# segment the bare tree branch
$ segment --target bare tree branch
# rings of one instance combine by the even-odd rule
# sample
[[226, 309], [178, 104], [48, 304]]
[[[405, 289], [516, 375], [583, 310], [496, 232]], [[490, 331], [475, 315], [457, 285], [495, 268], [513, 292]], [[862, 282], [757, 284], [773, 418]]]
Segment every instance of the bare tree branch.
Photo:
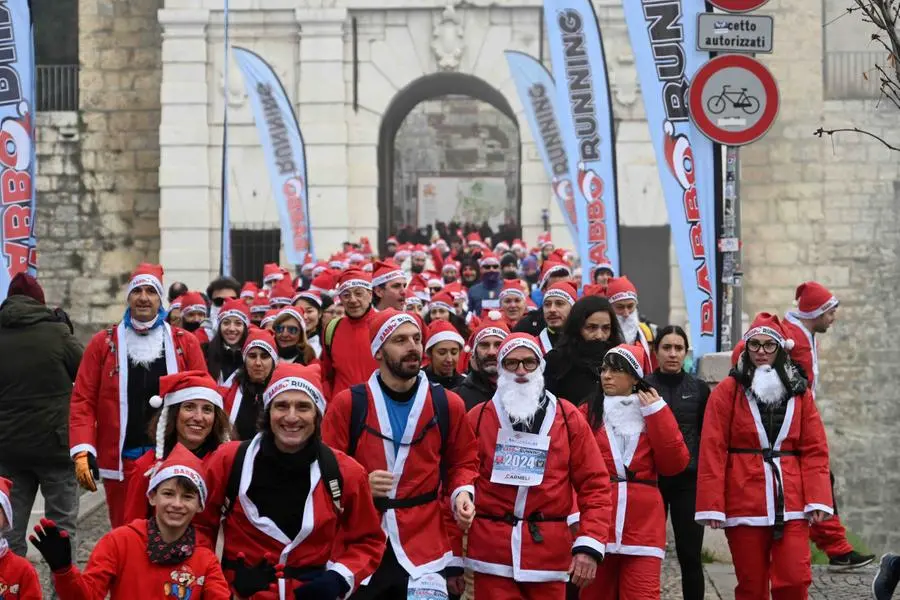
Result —
[[879, 136], [871, 132], [854, 127], [852, 128], [843, 128], [827, 130], [821, 127], [812, 133], [821, 139], [824, 135], [832, 136], [835, 134], [845, 132], [854, 132], [868, 136], [878, 141], [890, 150], [900, 152], [900, 146], [896, 146], [891, 144]]

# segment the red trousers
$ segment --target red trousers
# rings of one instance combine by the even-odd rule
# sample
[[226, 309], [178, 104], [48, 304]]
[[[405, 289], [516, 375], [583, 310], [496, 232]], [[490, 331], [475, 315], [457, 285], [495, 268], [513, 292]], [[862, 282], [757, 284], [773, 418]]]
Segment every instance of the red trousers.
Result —
[[786, 522], [781, 540], [774, 540], [774, 527], [737, 526], [724, 529], [733, 559], [738, 583], [735, 589], [735, 600], [769, 600], [771, 587], [771, 600], [807, 600], [811, 577], [808, 523], [804, 520], [793, 520]]
[[106, 495], [106, 500], [111, 527], [114, 528], [125, 525], [125, 515], [126, 497], [128, 486], [134, 474], [134, 460], [123, 459], [123, 465], [124, 481], [119, 481], [108, 479], [103, 479], [103, 485]]
[[819, 549], [827, 554], [831, 558], [851, 552], [853, 548], [846, 537], [846, 531], [840, 520], [839, 516], [836, 514], [828, 519], [819, 523], [811, 525], [809, 538]]
[[517, 582], [510, 578], [491, 575], [475, 572], [474, 577], [474, 597], [483, 600], [565, 600], [566, 594], [566, 582]]
[[581, 592], [580, 600], [659, 600], [661, 593], [660, 585], [662, 560], [654, 557], [607, 554], [598, 566], [597, 575], [593, 582]]

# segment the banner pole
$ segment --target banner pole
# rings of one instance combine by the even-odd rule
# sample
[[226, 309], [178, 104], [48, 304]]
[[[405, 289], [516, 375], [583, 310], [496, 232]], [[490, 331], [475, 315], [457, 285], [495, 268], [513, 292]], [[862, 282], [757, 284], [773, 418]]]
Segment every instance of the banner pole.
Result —
[[223, 98], [224, 113], [223, 118], [223, 141], [222, 170], [222, 191], [221, 208], [222, 220], [221, 229], [220, 274], [224, 276], [231, 276], [230, 220], [229, 159], [228, 145], [229, 81], [230, 62], [229, 51], [229, 0], [224, 0], [224, 25]]
[[743, 331], [742, 314], [742, 291], [741, 252], [739, 168], [739, 147], [729, 146], [725, 148], [726, 156], [725, 181], [722, 208], [722, 231], [720, 241], [720, 250], [722, 254], [722, 283], [724, 288], [721, 327], [721, 351], [729, 351], [737, 344]]

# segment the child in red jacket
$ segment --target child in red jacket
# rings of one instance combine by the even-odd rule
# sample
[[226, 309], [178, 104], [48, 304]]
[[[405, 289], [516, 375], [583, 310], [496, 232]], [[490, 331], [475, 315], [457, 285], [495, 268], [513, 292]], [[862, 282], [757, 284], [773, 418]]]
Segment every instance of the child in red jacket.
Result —
[[211, 550], [195, 543], [195, 535], [192, 520], [205, 504], [207, 493], [205, 470], [201, 461], [181, 444], [177, 444], [168, 457], [150, 478], [148, 496], [155, 511], [154, 517], [135, 520], [106, 534], [95, 546], [84, 573], [72, 564], [70, 542], [66, 532], [61, 530], [51, 521], [44, 519], [29, 539], [41, 553], [53, 572], [54, 585], [61, 600], [103, 600], [109, 594], [110, 600], [169, 600], [230, 600], [230, 591], [215, 554]]
[[42, 596], [41, 588], [37, 574], [34, 568], [26, 558], [13, 554], [9, 549], [7, 540], [2, 534], [12, 528], [13, 520], [13, 514], [10, 501], [10, 493], [12, 484], [10, 480], [0, 477], [0, 600], [40, 600]]

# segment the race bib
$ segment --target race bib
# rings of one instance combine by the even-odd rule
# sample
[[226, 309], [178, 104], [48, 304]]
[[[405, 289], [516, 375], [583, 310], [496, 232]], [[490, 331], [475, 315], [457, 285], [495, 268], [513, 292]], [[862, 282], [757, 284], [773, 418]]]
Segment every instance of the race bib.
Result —
[[410, 578], [408, 585], [407, 600], [448, 600], [449, 595], [444, 577], [436, 573], [428, 573], [416, 579]]
[[495, 449], [493, 468], [490, 481], [494, 483], [528, 487], [542, 484], [550, 440], [549, 436], [504, 430], [498, 433], [497, 443]]
[[487, 309], [491, 310], [500, 308], [500, 303], [499, 299], [482, 299], [482, 309]]

